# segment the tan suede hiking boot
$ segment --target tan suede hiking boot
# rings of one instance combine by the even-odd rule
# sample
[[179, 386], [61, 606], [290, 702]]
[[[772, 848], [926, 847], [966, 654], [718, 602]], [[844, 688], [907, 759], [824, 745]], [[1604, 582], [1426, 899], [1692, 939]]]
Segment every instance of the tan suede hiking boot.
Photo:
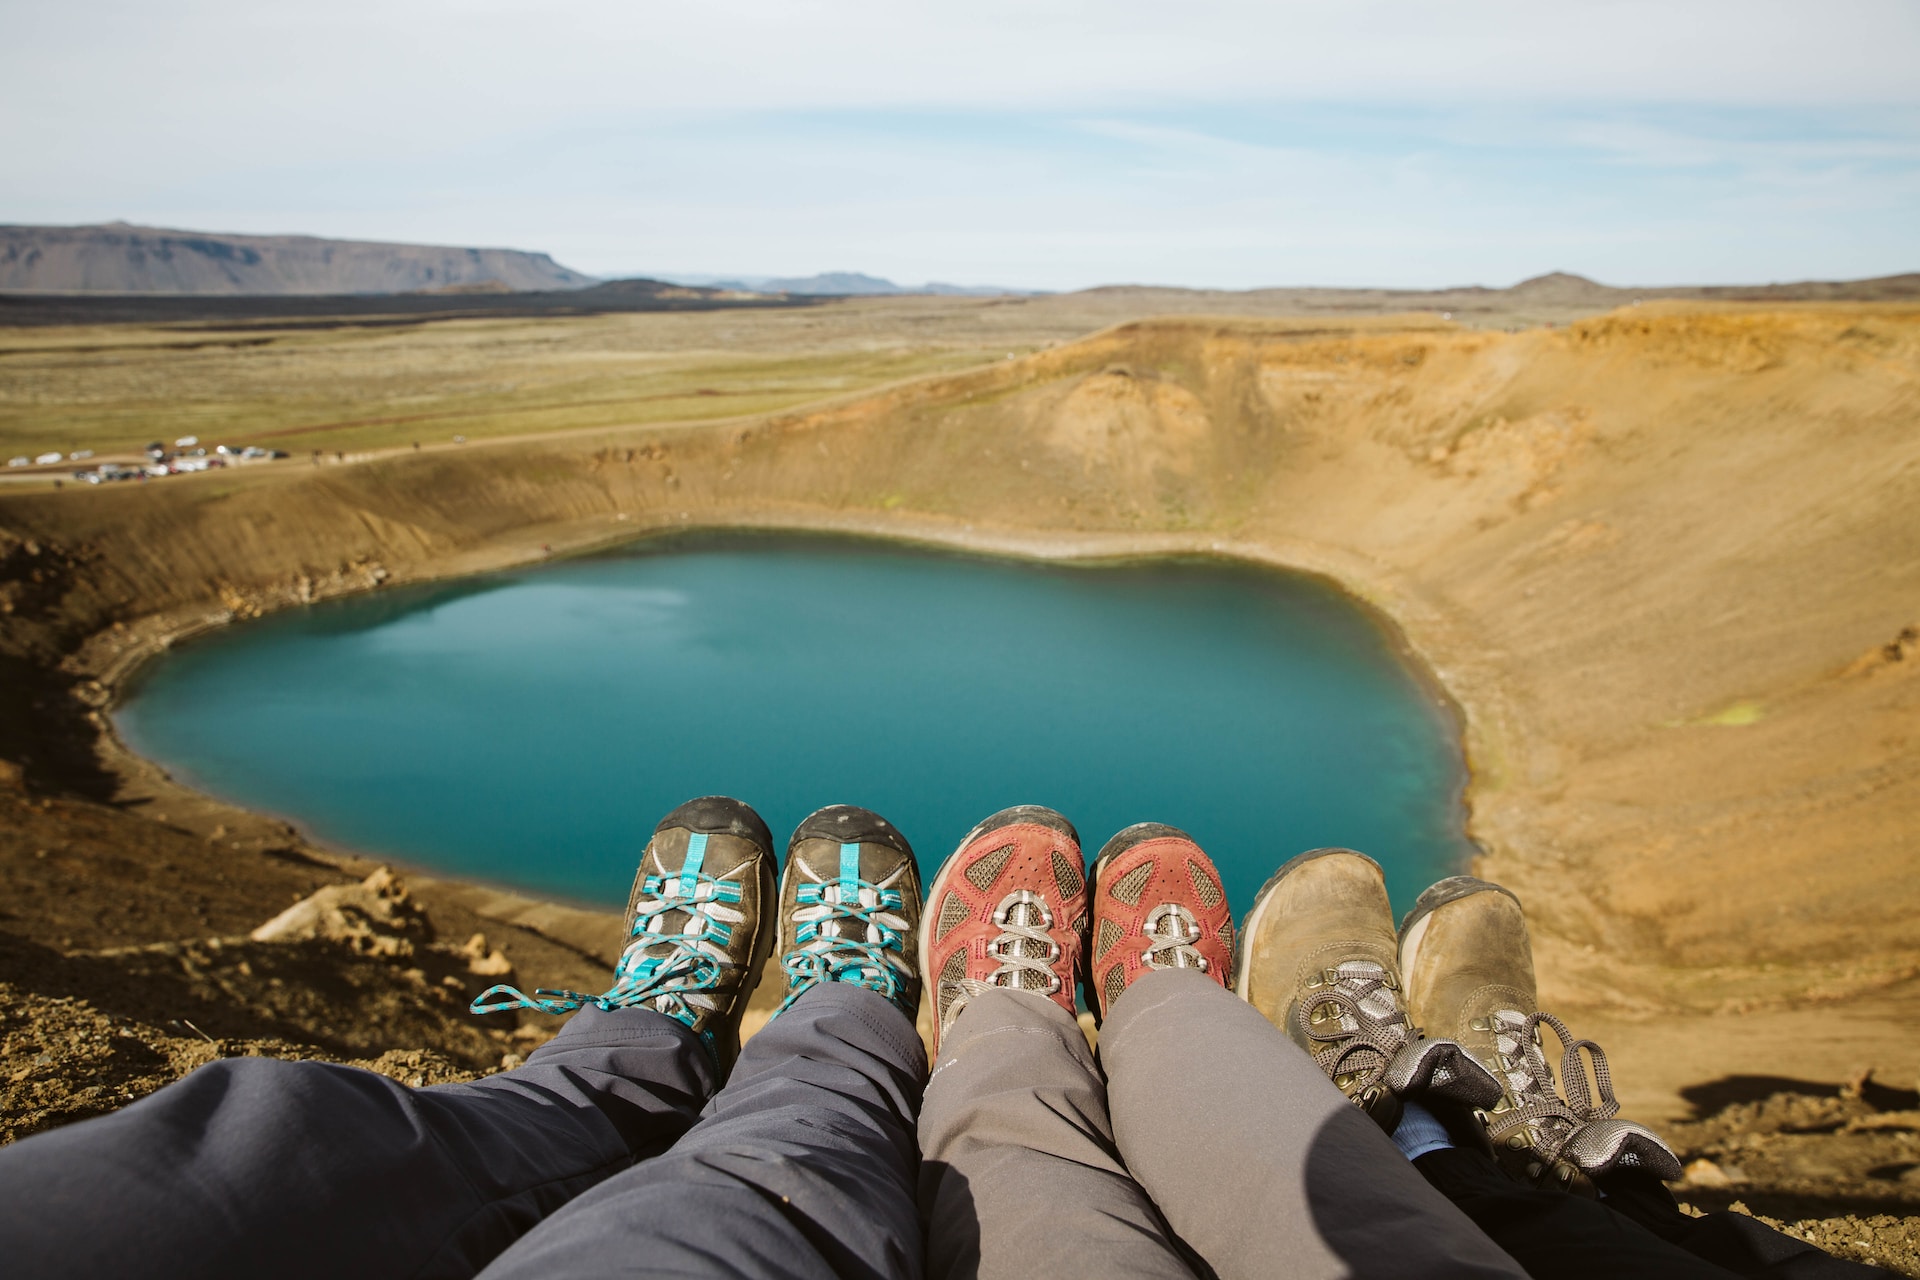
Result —
[[[1639, 1169], [1667, 1181], [1681, 1177], [1681, 1165], [1672, 1150], [1644, 1126], [1619, 1119], [1605, 1054], [1590, 1041], [1574, 1040], [1560, 1019], [1539, 1011], [1529, 937], [1521, 904], [1509, 890], [1467, 875], [1439, 881], [1422, 894], [1400, 928], [1399, 958], [1408, 983], [1409, 1008], [1418, 1024], [1456, 1040], [1500, 1079], [1505, 1093], [1482, 1117], [1497, 1158], [1512, 1174], [1591, 1196], [1594, 1180], [1616, 1170]], [[1562, 1046], [1562, 1097], [1541, 1046], [1540, 1025], [1551, 1027]], [[1590, 1055], [1598, 1100], [1589, 1089], [1582, 1049]]]
[[1345, 849], [1322, 849], [1303, 854], [1284, 865], [1261, 890], [1243, 926], [1234, 989], [1310, 1054], [1341, 1091], [1391, 1133], [1408, 1098], [1429, 1098], [1476, 1107], [1492, 1106], [1500, 1097], [1500, 1083], [1453, 1041], [1425, 1038], [1411, 1026], [1400, 1004], [1396, 938], [1383, 873], [1372, 859]]

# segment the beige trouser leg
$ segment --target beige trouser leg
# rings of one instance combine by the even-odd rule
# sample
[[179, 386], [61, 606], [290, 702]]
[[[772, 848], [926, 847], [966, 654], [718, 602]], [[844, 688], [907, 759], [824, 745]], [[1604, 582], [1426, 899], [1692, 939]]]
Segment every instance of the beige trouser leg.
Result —
[[1144, 974], [1115, 1003], [1101, 1030], [1101, 1060], [1107, 1072], [1113, 1131], [1132, 1175], [1151, 1195], [1173, 1230], [1225, 1280], [1284, 1274], [1294, 1280], [1342, 1277], [1523, 1277], [1525, 1272], [1420, 1175], [1376, 1125], [1341, 1095], [1308, 1056], [1252, 1007], [1193, 970]]
[[1191, 1279], [1195, 1274], [1145, 1191], [1131, 1178], [1116, 1149], [1103, 1082], [1077, 1024], [1058, 1005], [1031, 993], [993, 990], [976, 998], [948, 1031], [926, 1092], [919, 1122], [922, 1164], [919, 1199], [927, 1230], [929, 1280], [1088, 1276]]

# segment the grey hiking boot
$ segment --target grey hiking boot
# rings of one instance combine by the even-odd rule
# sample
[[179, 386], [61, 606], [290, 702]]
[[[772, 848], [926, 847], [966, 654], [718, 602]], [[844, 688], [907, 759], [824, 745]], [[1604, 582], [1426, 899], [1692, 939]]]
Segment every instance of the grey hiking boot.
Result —
[[1303, 854], [1286, 863], [1262, 888], [1243, 926], [1234, 989], [1307, 1052], [1342, 1092], [1391, 1134], [1408, 1099], [1455, 1102], [1471, 1107], [1490, 1107], [1500, 1098], [1500, 1083], [1453, 1041], [1427, 1038], [1410, 1025], [1400, 1003], [1400, 982], [1391, 910], [1381, 869], [1372, 859], [1345, 849], [1322, 849]]
[[915, 856], [906, 838], [879, 814], [846, 804], [821, 808], [802, 822], [791, 837], [779, 895], [779, 948], [788, 982], [787, 994], [776, 1014], [787, 1009], [805, 992], [824, 982], [846, 983], [871, 990], [892, 1002], [910, 1021], [916, 1017], [921, 985], [917, 961], [922, 895]]
[[[1619, 1118], [1605, 1054], [1590, 1041], [1575, 1040], [1560, 1019], [1539, 1011], [1529, 937], [1522, 908], [1511, 891], [1468, 875], [1440, 881], [1422, 894], [1400, 928], [1399, 957], [1407, 979], [1410, 1008], [1419, 1024], [1453, 1037], [1502, 1081], [1503, 1096], [1481, 1115], [1497, 1159], [1513, 1173], [1535, 1183], [1592, 1195], [1594, 1180], [1616, 1170], [1639, 1169], [1667, 1181], [1681, 1177], [1681, 1164], [1671, 1149], [1646, 1127]], [[1563, 1049], [1560, 1093], [1541, 1046], [1540, 1025], [1552, 1029]], [[1590, 1055], [1595, 1088], [1590, 1091], [1582, 1051]]]
[[558, 1014], [591, 1004], [603, 1009], [645, 1006], [674, 1019], [694, 1032], [724, 1073], [739, 1053], [739, 1021], [771, 950], [774, 930], [766, 913], [774, 887], [771, 836], [763, 820], [745, 803], [728, 797], [703, 797], [681, 804], [658, 823], [643, 854], [630, 893], [626, 916], [629, 940], [616, 965], [613, 985], [600, 996], [541, 988], [530, 997], [511, 987], [495, 986], [477, 997], [471, 1007], [476, 1014], [523, 1007]]

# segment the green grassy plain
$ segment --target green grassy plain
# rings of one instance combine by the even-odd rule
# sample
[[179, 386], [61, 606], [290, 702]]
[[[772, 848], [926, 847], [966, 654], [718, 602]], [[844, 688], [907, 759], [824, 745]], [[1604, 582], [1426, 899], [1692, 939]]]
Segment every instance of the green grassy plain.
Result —
[[102, 457], [193, 434], [205, 444], [264, 445], [294, 453], [368, 450], [585, 428], [712, 419], [767, 412], [1032, 350], [1035, 336], [959, 331], [939, 321], [888, 333], [878, 318], [850, 308], [822, 323], [820, 308], [803, 311], [443, 321], [402, 326], [268, 329], [171, 326], [72, 327], [0, 330], [0, 451], [9, 456], [91, 448]]

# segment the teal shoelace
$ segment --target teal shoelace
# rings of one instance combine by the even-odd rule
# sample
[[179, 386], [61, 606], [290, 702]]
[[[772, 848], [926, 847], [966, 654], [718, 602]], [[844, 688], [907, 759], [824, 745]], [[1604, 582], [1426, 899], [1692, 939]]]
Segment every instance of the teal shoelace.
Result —
[[[742, 902], [742, 885], [703, 873], [707, 836], [696, 833], [690, 839], [686, 857], [679, 872], [645, 877], [636, 907], [630, 938], [618, 962], [612, 987], [598, 996], [562, 989], [537, 988], [531, 996], [503, 983], [489, 988], [471, 1003], [471, 1012], [481, 1014], [524, 1008], [551, 1014], [568, 1013], [589, 1004], [605, 1010], [637, 1006], [650, 1007], [694, 1029], [702, 1011], [716, 1009], [729, 972], [738, 968], [723, 950], [745, 915], [733, 905]], [[670, 929], [663, 927], [667, 912], [683, 912], [684, 920]]]
[[909, 1012], [905, 1003], [914, 981], [914, 972], [904, 953], [909, 923], [899, 912], [905, 907], [903, 892], [888, 886], [904, 869], [880, 883], [868, 882], [859, 876], [859, 844], [842, 843], [838, 878], [798, 887], [795, 944], [781, 957], [790, 992], [775, 1013], [788, 1009], [803, 993], [824, 982], [848, 983], [874, 991]]

